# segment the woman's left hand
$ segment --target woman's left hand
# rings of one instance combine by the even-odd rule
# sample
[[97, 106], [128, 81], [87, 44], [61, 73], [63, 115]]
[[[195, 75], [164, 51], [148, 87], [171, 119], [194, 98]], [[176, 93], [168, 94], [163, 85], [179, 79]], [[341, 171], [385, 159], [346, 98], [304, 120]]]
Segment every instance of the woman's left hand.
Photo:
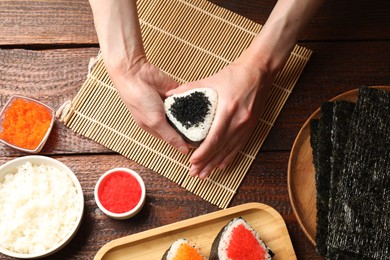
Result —
[[238, 153], [245, 145], [256, 126], [264, 108], [273, 79], [273, 77], [266, 72], [260, 72], [244, 63], [241, 63], [239, 59], [212, 76], [198, 81], [188, 83], [168, 92], [168, 95], [180, 93], [196, 88], [212, 88], [218, 92], [218, 103], [213, 123], [207, 137], [192, 155], [190, 159], [191, 166], [190, 171], [190, 176], [199, 176], [200, 179], [204, 179], [216, 168], [223, 169], [233, 160]]

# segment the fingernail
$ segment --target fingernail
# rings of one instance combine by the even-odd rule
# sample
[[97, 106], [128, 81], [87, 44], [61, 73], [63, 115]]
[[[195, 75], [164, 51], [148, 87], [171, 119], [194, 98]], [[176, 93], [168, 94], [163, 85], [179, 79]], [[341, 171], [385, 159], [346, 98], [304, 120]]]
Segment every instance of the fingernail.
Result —
[[228, 164], [222, 163], [220, 164], [219, 164], [217, 168], [220, 170], [222, 170], [226, 169], [227, 165]]
[[189, 175], [192, 177], [194, 177], [198, 175], [198, 171], [196, 169], [192, 169], [192, 167], [189, 172]]
[[199, 178], [201, 179], [205, 179], [208, 175], [209, 173], [206, 171], [201, 171], [203, 172], [199, 173]]
[[187, 154], [189, 151], [189, 147], [187, 146], [181, 146], [178, 148], [179, 152], [180, 152], [184, 154]]

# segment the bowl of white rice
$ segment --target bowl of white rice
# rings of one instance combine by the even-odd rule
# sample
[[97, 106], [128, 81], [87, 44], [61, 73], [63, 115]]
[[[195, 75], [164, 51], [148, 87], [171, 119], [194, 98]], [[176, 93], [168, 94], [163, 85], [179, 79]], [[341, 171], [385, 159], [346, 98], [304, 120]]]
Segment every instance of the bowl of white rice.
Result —
[[9, 161], [0, 167], [0, 253], [13, 257], [29, 259], [44, 257], [56, 252], [65, 246], [74, 236], [80, 225], [84, 209], [84, 199], [81, 186], [75, 174], [64, 164], [52, 158], [43, 156], [26, 156]]

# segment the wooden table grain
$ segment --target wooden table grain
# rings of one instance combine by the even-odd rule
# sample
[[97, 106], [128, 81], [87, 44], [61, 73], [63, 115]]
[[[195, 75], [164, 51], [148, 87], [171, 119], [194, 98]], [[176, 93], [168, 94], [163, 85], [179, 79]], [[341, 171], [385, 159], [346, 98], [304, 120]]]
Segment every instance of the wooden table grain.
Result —
[[[348, 90], [361, 86], [390, 85], [390, 3], [386, 0], [371, 1], [357, 0], [353, 1], [327, 1], [300, 37], [299, 44], [314, 50], [313, 55], [233, 200], [230, 206], [251, 202], [261, 202], [275, 208], [285, 220], [298, 259], [321, 259], [297, 222], [290, 203], [287, 188], [287, 164], [293, 142], [302, 125], [321, 103]], [[57, 122], [41, 154], [55, 158], [65, 163], [75, 172], [82, 185], [85, 198], [85, 212], [81, 227], [72, 241], [64, 249], [46, 259], [92, 259], [98, 250], [109, 241], [121, 237], [219, 210], [216, 206], [210, 204], [156, 173], [117, 154], [88, 139], [79, 136]], [[53, 1], [33, 0], [0, 1], [0, 102], [1, 108], [12, 94], [21, 94], [33, 97], [55, 108], [74, 97], [86, 77], [89, 59], [96, 55], [99, 47], [88, 0], [57, 0]], [[146, 205], [138, 215], [128, 220], [120, 221], [109, 219], [98, 208], [94, 201], [93, 194], [94, 185], [103, 172], [114, 167], [129, 167], [139, 172], [144, 179], [147, 189]], [[212, 2], [260, 23], [264, 24], [275, 3], [269, 0], [242, 0], [220, 1], [213, 0]], [[26, 155], [0, 144], [0, 165], [14, 158]], [[1, 254], [0, 259], [12, 259]]]

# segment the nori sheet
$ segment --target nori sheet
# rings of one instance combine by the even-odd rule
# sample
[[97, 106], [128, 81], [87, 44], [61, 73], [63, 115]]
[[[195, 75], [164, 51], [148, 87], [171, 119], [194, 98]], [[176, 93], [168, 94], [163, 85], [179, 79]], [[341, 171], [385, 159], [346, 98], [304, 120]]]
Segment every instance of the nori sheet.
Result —
[[331, 138], [333, 114], [333, 102], [326, 102], [321, 105], [321, 115], [318, 124], [318, 128], [316, 140], [316, 155], [316, 159], [317, 163], [315, 164], [316, 170], [315, 178], [316, 182], [316, 192], [317, 220], [316, 245], [316, 250], [318, 254], [325, 256], [327, 251], [327, 247], [326, 243], [328, 230], [328, 212], [330, 179], [331, 167], [332, 145]]
[[329, 246], [338, 252], [342, 252], [346, 255], [359, 255], [363, 258], [390, 259], [390, 92], [367, 88], [360, 88], [359, 97], [351, 120], [349, 137], [345, 149], [345, 156], [340, 178], [335, 190], [332, 212], [329, 216]]
[[[332, 148], [331, 165], [331, 171], [330, 176], [328, 214], [328, 224], [329, 222], [329, 218], [332, 214], [332, 209], [335, 197], [335, 188], [337, 184], [340, 179], [342, 167], [344, 159], [345, 151], [345, 146], [347, 142], [349, 134], [350, 128], [350, 123], [354, 109], [355, 105], [354, 103], [342, 100], [340, 101], [335, 101], [333, 105], [332, 132], [331, 133]], [[329, 246], [329, 235], [326, 242], [327, 246], [327, 257], [330, 259], [342, 259], [341, 254]], [[328, 227], [328, 235], [331, 231], [329, 225]], [[351, 256], [350, 259], [354, 259]]]
[[354, 109], [355, 105], [354, 103], [346, 101], [335, 101], [333, 105], [332, 132], [331, 130], [332, 151], [331, 162], [331, 167], [329, 201], [329, 210], [331, 212], [334, 198], [335, 186], [339, 180], [344, 159], [345, 151], [345, 146], [347, 142], [350, 130], [350, 123]]

